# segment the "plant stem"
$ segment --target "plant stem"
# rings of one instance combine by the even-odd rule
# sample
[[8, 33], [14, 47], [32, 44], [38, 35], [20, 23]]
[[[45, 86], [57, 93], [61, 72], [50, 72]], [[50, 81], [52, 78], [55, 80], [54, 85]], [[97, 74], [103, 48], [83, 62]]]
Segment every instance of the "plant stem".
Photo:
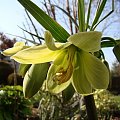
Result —
[[84, 97], [85, 101], [86, 107], [87, 112], [88, 120], [98, 120], [97, 115], [96, 108], [93, 95], [89, 95]]

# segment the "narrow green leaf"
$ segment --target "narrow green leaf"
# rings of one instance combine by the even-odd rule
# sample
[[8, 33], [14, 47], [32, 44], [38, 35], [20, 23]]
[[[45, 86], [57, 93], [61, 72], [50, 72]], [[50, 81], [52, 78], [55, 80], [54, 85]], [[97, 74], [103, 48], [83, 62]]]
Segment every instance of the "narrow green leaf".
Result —
[[107, 41], [103, 41], [101, 42], [101, 46], [102, 48], [109, 47], [113, 47], [117, 44], [120, 44], [120, 40], [116, 40], [112, 41], [114, 40], [110, 41], [109, 42], [106, 38]]
[[79, 31], [81, 32], [85, 31], [85, 11], [84, 0], [78, 0], [78, 13], [79, 27]]
[[110, 74], [110, 69], [109, 64], [105, 59], [103, 62], [108, 69]]
[[90, 14], [91, 10], [91, 6], [92, 0], [90, 0], [89, 3], [88, 11], [87, 15], [87, 19], [86, 28], [86, 32], [89, 27]]
[[23, 92], [25, 97], [29, 98], [36, 94], [38, 92], [41, 87], [43, 83], [46, 78], [47, 72], [49, 67], [49, 63], [43, 63], [41, 64], [33, 64], [29, 69], [26, 74], [24, 78], [23, 85]]
[[120, 62], [120, 44], [116, 45], [113, 49], [113, 51], [118, 61]]
[[112, 10], [107, 14], [100, 20], [99, 21], [94, 27], [93, 29], [94, 31], [96, 27], [104, 20], [114, 12], [114, 0], [112, 0]]
[[112, 41], [116, 46], [117, 44], [117, 43], [115, 39], [110, 37], [102, 37], [101, 41], [107, 40]]
[[101, 15], [106, 4], [107, 0], [102, 0], [102, 2], [99, 7], [96, 13], [96, 15], [92, 24], [91, 29], [91, 31], [96, 23], [97, 25], [97, 21], [98, 22]]
[[22, 5], [25, 9], [27, 9], [36, 20], [42, 25], [45, 29], [50, 31], [55, 39], [60, 42], [66, 42], [67, 38], [69, 37], [69, 33], [55, 21], [50, 17], [42, 10], [36, 5], [31, 1], [29, 0], [18, 0]]

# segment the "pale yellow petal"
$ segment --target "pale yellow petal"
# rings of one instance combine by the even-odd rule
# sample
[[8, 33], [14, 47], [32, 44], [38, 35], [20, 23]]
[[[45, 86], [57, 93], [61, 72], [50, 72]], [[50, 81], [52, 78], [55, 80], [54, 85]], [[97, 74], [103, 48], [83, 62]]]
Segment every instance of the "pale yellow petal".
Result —
[[44, 37], [45, 39], [45, 43], [49, 49], [53, 51], [63, 49], [69, 46], [70, 45], [72, 44], [70, 42], [62, 43], [55, 42], [53, 38], [51, 33], [49, 31], [45, 31]]
[[27, 64], [34, 64], [47, 62], [54, 61], [59, 54], [61, 54], [62, 50], [58, 50], [54, 51], [49, 50], [46, 45], [41, 45], [39, 46], [34, 46], [27, 49], [21, 51], [12, 56], [11, 58], [15, 60], [20, 63]]
[[82, 59], [79, 53], [80, 52], [76, 52], [75, 57], [75, 63], [74, 70], [72, 78], [72, 84], [76, 92], [77, 92], [82, 95], [87, 95], [92, 93], [92, 87], [89, 81], [88, 80], [86, 75], [85, 72], [84, 64], [81, 62], [84, 62], [80, 59]]
[[3, 55], [7, 56], [11, 56], [15, 54], [21, 50], [28, 48], [30, 46], [25, 46], [25, 43], [23, 42], [16, 42], [12, 48], [7, 49], [2, 52]]
[[90, 52], [94, 52], [100, 50], [101, 40], [102, 33], [100, 32], [95, 31], [91, 31], [89, 32], [80, 32], [70, 36], [68, 39], [69, 43], [70, 42], [79, 48], [85, 51]]
[[105, 64], [104, 63], [103, 64], [101, 60], [91, 54], [84, 51], [81, 51], [80, 53], [82, 64], [84, 65], [84, 69], [86, 76], [88, 80], [91, 84], [93, 88], [98, 89], [107, 89], [109, 82], [109, 71]]

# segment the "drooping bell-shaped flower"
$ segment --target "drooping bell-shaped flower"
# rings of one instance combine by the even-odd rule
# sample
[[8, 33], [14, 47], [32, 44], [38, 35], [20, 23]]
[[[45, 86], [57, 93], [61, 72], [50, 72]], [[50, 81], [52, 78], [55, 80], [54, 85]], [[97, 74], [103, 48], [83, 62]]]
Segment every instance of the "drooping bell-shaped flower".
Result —
[[[79, 93], [85, 95], [90, 94], [92, 93], [94, 89], [106, 89], [108, 85], [109, 81], [109, 72], [106, 66], [101, 61], [101, 60], [94, 56], [93, 53], [100, 50], [100, 48], [101, 32], [94, 31], [86, 32], [80, 32], [73, 35], [72, 35], [68, 38], [66, 43], [60, 43], [54, 42], [54, 40], [50, 32], [46, 30], [45, 35], [45, 44], [43, 45], [35, 46], [28, 48], [22, 50], [13, 55], [11, 58], [21, 63], [26, 64], [36, 64], [40, 63], [51, 62], [51, 65], [48, 72], [47, 77], [47, 89], [53, 93], [58, 93], [65, 89], [69, 84], [72, 84], [75, 90]], [[7, 50], [2, 53], [7, 54]]]

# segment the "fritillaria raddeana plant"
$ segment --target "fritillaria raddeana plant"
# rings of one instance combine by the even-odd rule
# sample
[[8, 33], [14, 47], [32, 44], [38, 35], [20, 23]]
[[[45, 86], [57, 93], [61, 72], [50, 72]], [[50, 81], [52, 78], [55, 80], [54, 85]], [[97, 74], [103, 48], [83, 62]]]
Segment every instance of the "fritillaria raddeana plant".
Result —
[[[84, 96], [88, 96], [93, 94], [96, 89], [107, 89], [109, 82], [109, 71], [106, 65], [102, 61], [102, 57], [98, 58], [94, 54], [95, 52], [100, 53], [101, 47], [112, 47], [119, 43], [120, 41], [116, 41], [112, 38], [108, 37], [103, 38], [101, 32], [95, 30], [96, 27], [115, 10], [110, 11], [107, 15], [100, 19], [101, 15], [106, 4], [107, 0], [100, 0], [99, 5], [97, 8], [96, 13], [91, 25], [89, 24], [91, 8], [92, 0], [89, 0], [89, 5], [87, 13], [87, 19], [85, 22], [85, 7], [84, 0], [78, 0], [78, 23], [73, 20], [72, 16], [69, 16], [78, 29], [79, 32], [71, 35], [61, 26], [55, 21], [46, 14], [36, 5], [32, 2], [28, 0], [18, 0], [25, 9], [29, 11], [32, 16], [46, 29], [44, 36], [45, 43], [42, 45], [26, 46], [24, 42], [17, 42], [13, 47], [2, 52], [4, 55], [11, 56], [11, 58], [20, 63], [21, 63], [20, 71], [24, 77], [23, 86], [23, 92], [26, 98], [32, 97], [39, 90], [43, 83], [44, 83], [48, 91], [55, 94], [59, 93], [63, 91], [72, 85], [75, 91], [80, 94]], [[94, 113], [95, 109], [90, 107], [88, 114], [90, 119], [98, 119]], [[114, 50], [114, 52], [119, 59], [119, 44]], [[88, 102], [91, 102], [91, 107], [93, 104], [93, 99], [88, 98]], [[112, 4], [112, 9], [114, 9], [114, 4]], [[92, 112], [92, 108], [94, 109]], [[89, 108], [89, 103], [88, 108]]]
[[[68, 38], [66, 43], [54, 42], [55, 41], [52, 35], [49, 31], [46, 31], [44, 36], [45, 40], [45, 44], [26, 48], [24, 44], [21, 42], [16, 43], [14, 47], [6, 50], [2, 52], [5, 55], [12, 55], [12, 57], [11, 58], [20, 63], [25, 64], [37, 64], [42, 63], [51, 62], [51, 65], [49, 69], [47, 74], [46, 83], [48, 91], [52, 92], [53, 93], [59, 93], [62, 91], [71, 84], [72, 84], [74, 88], [79, 94], [86, 95], [91, 94], [96, 89], [105, 89], [108, 87], [109, 79], [109, 72], [107, 68], [103, 62], [96, 57], [95, 57], [93, 53], [100, 50], [100, 44], [102, 33], [100, 32], [95, 31], [85, 32], [80, 32], [73, 35], [72, 35]], [[38, 71], [38, 75], [41, 74]]]

